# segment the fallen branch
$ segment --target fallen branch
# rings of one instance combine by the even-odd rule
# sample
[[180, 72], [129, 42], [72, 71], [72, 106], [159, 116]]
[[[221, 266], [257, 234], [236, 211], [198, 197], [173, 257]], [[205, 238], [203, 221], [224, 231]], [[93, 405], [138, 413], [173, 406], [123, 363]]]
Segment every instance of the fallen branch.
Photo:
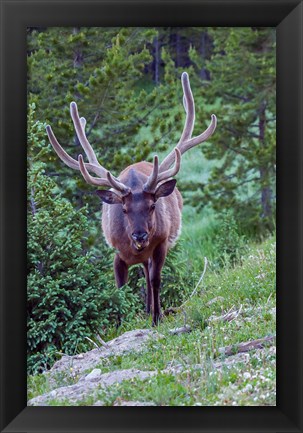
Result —
[[257, 349], [263, 349], [264, 347], [273, 345], [275, 343], [276, 337], [274, 336], [269, 336], [259, 339], [253, 340], [248, 342], [240, 343], [236, 345], [231, 345], [226, 347], [222, 347], [218, 349], [218, 352], [227, 356], [236, 355], [234, 354], [246, 352]]
[[96, 348], [100, 349], [100, 348], [93, 340], [86, 336], [84, 337], [93, 344]]
[[192, 331], [191, 327], [189, 325], [185, 325], [185, 326], [177, 328], [176, 328], [169, 330], [169, 333], [172, 335], [177, 335], [183, 333], [188, 333]]
[[107, 343], [101, 338], [99, 334], [96, 335], [97, 340], [101, 343], [101, 345], [105, 347], [109, 347], [108, 343]]
[[242, 303], [239, 309], [240, 310], [233, 310], [234, 307], [233, 307], [225, 314], [221, 316], [214, 316], [209, 318], [209, 320], [210, 322], [215, 321], [227, 321], [229, 322], [237, 318], [240, 314], [242, 310]]

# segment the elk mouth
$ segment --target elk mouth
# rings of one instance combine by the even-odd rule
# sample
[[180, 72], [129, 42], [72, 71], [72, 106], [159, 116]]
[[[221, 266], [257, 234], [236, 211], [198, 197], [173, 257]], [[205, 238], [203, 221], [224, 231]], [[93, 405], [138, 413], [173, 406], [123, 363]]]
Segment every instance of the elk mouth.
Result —
[[136, 252], [140, 252], [146, 248], [149, 244], [149, 235], [146, 231], [140, 230], [142, 231], [135, 231], [131, 234], [130, 238], [132, 242], [132, 247]]
[[140, 252], [144, 250], [148, 245], [149, 244], [148, 240], [146, 241], [133, 241], [133, 246], [136, 250], [136, 251]]

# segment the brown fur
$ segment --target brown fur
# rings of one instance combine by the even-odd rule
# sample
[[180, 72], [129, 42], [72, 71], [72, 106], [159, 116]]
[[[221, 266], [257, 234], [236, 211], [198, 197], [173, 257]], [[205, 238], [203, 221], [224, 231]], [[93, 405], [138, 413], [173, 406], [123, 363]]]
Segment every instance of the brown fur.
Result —
[[[169, 196], [157, 198], [152, 218], [151, 225], [147, 228], [145, 215], [146, 209], [154, 200], [153, 194], [143, 193], [143, 186], [151, 172], [153, 164], [145, 162], [139, 162], [128, 167], [119, 175], [119, 180], [131, 189], [130, 198], [126, 197], [124, 203], [112, 204], [103, 203], [102, 220], [103, 233], [108, 244], [116, 249], [117, 253], [114, 265], [116, 282], [119, 288], [127, 282], [128, 266], [143, 263], [147, 284], [147, 311], [153, 310], [153, 323], [156, 324], [161, 314], [159, 296], [161, 271], [168, 250], [175, 242], [180, 234], [181, 224], [182, 196], [176, 187]], [[149, 244], [141, 251], [137, 251], [131, 237], [133, 227], [140, 227], [144, 226], [149, 235]], [[127, 200], [131, 202], [129, 206], [132, 212], [129, 218], [123, 213], [123, 207], [128, 205]]]

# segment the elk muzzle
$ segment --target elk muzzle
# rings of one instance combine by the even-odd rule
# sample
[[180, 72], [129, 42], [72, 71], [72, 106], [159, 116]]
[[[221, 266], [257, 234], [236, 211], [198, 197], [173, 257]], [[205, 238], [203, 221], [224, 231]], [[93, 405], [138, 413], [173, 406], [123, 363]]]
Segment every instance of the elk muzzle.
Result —
[[148, 233], [146, 232], [141, 232], [137, 231], [139, 232], [133, 232], [131, 236], [134, 243], [135, 248], [139, 251], [143, 250], [148, 244]]

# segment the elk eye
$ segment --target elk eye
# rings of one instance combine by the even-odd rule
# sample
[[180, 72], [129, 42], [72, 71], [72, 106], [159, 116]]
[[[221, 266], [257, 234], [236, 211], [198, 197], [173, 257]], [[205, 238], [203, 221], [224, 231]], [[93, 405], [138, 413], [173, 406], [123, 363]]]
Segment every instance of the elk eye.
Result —
[[125, 208], [124, 208], [122, 209], [123, 213], [125, 213], [126, 215], [127, 211]]
[[155, 204], [152, 204], [150, 208], [150, 209], [152, 212], [155, 208]]

